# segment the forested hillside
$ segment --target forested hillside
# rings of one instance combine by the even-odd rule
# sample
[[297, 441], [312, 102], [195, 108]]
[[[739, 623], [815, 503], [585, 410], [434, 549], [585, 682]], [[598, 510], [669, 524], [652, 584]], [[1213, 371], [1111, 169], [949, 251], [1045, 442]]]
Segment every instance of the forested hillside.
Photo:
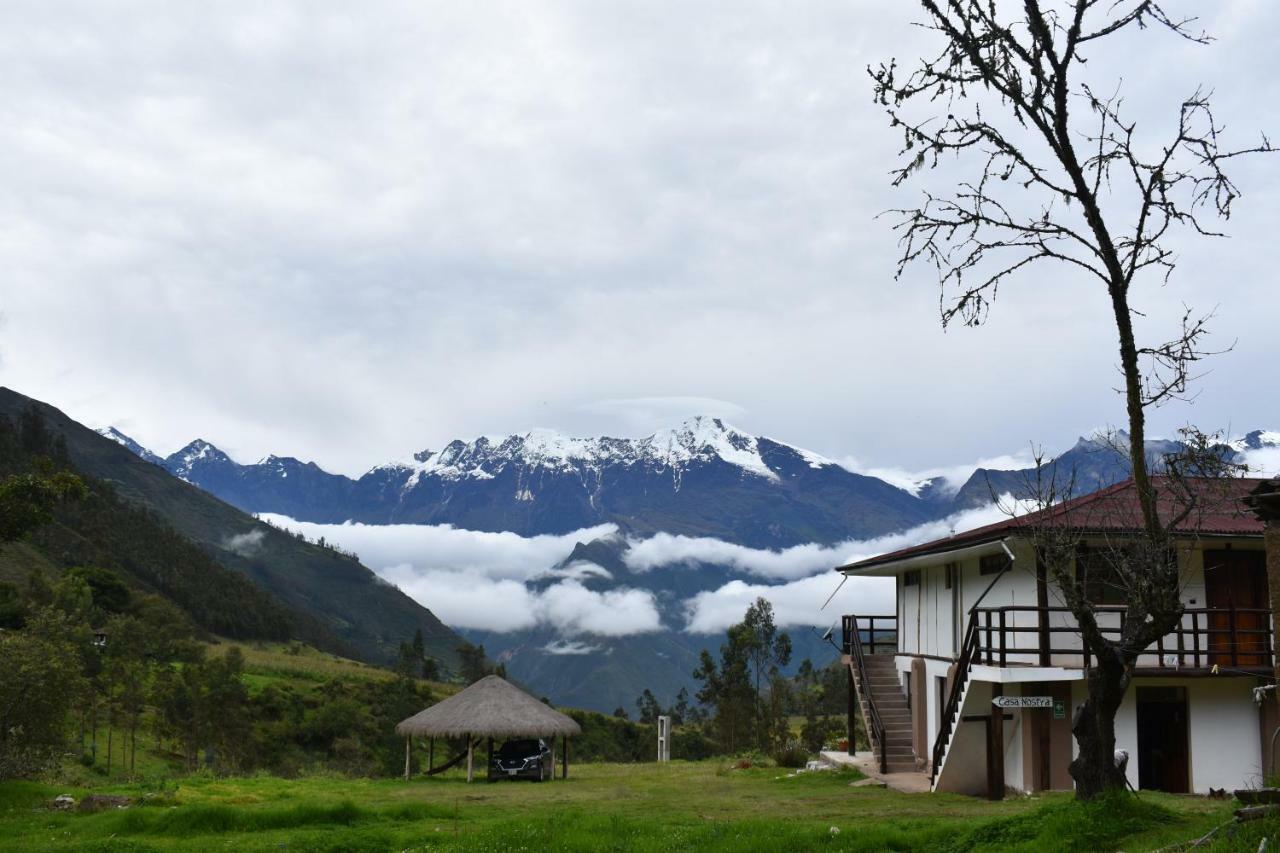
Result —
[[0, 571], [14, 579], [35, 563], [55, 568], [87, 564], [113, 567], [145, 589], [157, 591], [185, 609], [196, 623], [211, 631], [239, 637], [299, 637], [323, 648], [378, 662], [394, 662], [400, 645], [421, 630], [427, 653], [453, 671], [460, 639], [427, 609], [378, 578], [351, 555], [298, 538], [263, 523], [155, 466], [50, 407], [7, 389], [0, 389], [0, 415], [9, 421], [6, 472], [20, 470], [37, 453], [64, 459], [91, 486], [89, 499], [59, 510], [57, 524], [41, 531], [23, 545], [9, 546], [0, 554]]

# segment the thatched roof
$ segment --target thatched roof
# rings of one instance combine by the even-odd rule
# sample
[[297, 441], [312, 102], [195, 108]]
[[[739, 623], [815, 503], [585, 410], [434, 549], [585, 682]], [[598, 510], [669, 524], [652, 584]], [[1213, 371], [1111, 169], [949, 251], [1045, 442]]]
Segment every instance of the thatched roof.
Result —
[[574, 720], [550, 707], [495, 675], [489, 675], [459, 692], [399, 723], [396, 727], [396, 733], [405, 736], [436, 737], [460, 737], [465, 736], [505, 738], [516, 737], [546, 737], [581, 734], [581, 728]]

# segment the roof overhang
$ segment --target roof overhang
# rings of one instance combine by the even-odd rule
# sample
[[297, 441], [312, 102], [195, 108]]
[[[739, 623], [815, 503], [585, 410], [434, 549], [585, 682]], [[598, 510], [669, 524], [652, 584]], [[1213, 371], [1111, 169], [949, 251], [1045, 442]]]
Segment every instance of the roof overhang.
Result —
[[1007, 542], [1013, 537], [1001, 536], [989, 540], [951, 548], [945, 547], [945, 543], [940, 543], [937, 549], [897, 559], [887, 558], [878, 562], [878, 558], [872, 558], [837, 568], [837, 571], [847, 576], [892, 576], [902, 571], [937, 564], [942, 556], [948, 561], [969, 557], [978, 557], [1007, 551]]

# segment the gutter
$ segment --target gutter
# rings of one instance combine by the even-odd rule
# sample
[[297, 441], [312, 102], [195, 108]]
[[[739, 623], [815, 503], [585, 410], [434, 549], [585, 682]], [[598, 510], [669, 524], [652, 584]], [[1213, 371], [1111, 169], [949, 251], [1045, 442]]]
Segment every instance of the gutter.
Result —
[[937, 564], [940, 558], [945, 557], [947, 561], [964, 557], [981, 556], [1002, 551], [1009, 556], [1011, 562], [1015, 559], [1007, 544], [1008, 538], [1002, 538], [948, 551], [938, 551], [906, 558], [902, 560], [866, 567], [861, 569], [849, 566], [836, 568], [839, 572], [847, 577], [856, 576], [891, 576], [899, 571], [915, 568], [920, 566]]

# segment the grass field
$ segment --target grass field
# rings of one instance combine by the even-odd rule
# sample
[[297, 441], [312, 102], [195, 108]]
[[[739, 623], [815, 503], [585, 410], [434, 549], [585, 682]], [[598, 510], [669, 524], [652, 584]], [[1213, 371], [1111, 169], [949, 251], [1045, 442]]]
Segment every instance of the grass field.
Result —
[[[32, 783], [0, 783], [0, 849], [102, 851], [226, 850], [246, 851], [520, 850], [619, 851], [718, 850], [999, 851], [1038, 850], [1150, 850], [1197, 838], [1230, 818], [1229, 803], [1154, 794], [1088, 807], [1080, 807], [1066, 794], [993, 803], [951, 795], [906, 795], [872, 787], [851, 787], [859, 777], [854, 770], [793, 775], [775, 768], [732, 769], [726, 760], [691, 763], [575, 766], [568, 782], [466, 784], [459, 770], [441, 778], [409, 782], [316, 776], [293, 780], [270, 777], [224, 778], [198, 775], [173, 782], [104, 785], [93, 790], [150, 799], [147, 805], [90, 814], [50, 811], [46, 804], [60, 792], [79, 797], [89, 790]], [[1208, 849], [1256, 850], [1259, 838], [1280, 826], [1257, 825], [1244, 834]]]

